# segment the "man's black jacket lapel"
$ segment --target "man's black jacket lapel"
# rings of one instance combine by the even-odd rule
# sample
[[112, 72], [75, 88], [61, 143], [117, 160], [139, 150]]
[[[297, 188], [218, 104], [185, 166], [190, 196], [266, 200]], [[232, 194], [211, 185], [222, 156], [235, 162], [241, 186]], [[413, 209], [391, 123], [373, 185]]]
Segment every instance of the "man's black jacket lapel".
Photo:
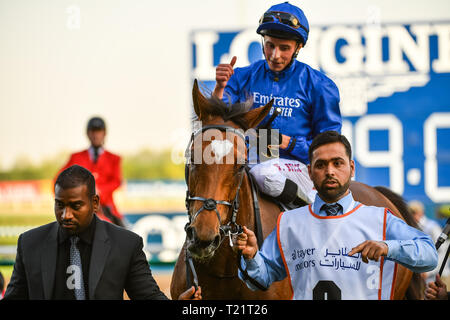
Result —
[[57, 243], [58, 223], [55, 222], [52, 226], [42, 248], [41, 261], [41, 266], [44, 295], [44, 299], [52, 299], [56, 268], [57, 250]]
[[94, 300], [94, 293], [104, 269], [111, 246], [108, 234], [107, 234], [105, 226], [105, 222], [102, 221], [94, 215], [94, 219], [96, 219], [96, 229], [93, 244], [91, 256], [91, 260], [89, 270], [89, 298]]

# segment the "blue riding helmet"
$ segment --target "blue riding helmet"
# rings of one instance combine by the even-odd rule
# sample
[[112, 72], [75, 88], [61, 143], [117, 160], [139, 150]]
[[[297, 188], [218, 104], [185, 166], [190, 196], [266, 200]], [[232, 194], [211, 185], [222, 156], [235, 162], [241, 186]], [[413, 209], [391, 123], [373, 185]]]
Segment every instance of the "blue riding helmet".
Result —
[[256, 32], [261, 35], [268, 35], [276, 38], [291, 39], [297, 40], [301, 42], [305, 45], [308, 39], [309, 25], [307, 18], [301, 9], [286, 2], [278, 4], [271, 7], [264, 13], [259, 22], [259, 26]]

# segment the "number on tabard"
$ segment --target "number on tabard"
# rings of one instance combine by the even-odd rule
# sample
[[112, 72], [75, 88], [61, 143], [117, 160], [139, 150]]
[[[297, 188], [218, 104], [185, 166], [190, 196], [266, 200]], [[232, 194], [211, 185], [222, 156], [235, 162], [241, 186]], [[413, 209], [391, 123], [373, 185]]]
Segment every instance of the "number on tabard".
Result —
[[339, 287], [332, 281], [328, 281], [322, 280], [317, 283], [313, 290], [313, 300], [341, 300], [341, 291]]

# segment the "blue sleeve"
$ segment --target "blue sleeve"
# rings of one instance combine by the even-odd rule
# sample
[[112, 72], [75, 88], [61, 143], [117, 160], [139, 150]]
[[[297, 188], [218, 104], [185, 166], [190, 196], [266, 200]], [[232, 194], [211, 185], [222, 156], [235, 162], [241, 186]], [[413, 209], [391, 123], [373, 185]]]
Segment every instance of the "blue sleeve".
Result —
[[340, 98], [338, 89], [334, 82], [324, 75], [315, 75], [311, 77], [313, 83], [311, 90], [311, 137], [299, 136], [291, 137], [290, 143], [286, 149], [293, 156], [305, 164], [309, 164], [308, 151], [313, 138], [318, 134], [325, 131], [333, 130], [341, 133], [342, 119], [339, 106]]
[[[247, 271], [248, 275], [264, 286], [269, 287], [272, 282], [284, 279], [287, 275], [281, 255], [278, 245], [276, 228], [264, 241], [261, 249], [257, 253], [253, 259], [247, 260], [243, 258], [241, 260], [242, 267]], [[245, 281], [246, 285], [253, 290], [258, 290], [249, 281]], [[243, 281], [243, 275], [239, 270], [239, 278]]]
[[232, 76], [228, 82], [226, 87], [224, 91], [222, 100], [226, 103], [228, 104], [232, 104], [236, 103], [239, 96], [238, 85], [237, 87], [237, 82], [233, 76]]
[[410, 269], [414, 272], [419, 273], [430, 271], [436, 268], [438, 261], [437, 251], [430, 237], [421, 231], [407, 224], [399, 218], [388, 212], [386, 226], [386, 241], [384, 241], [388, 246], [388, 251], [387, 258], [393, 260]]
[[239, 80], [240, 79], [244, 76], [246, 75], [246, 74], [243, 69], [244, 68], [236, 68], [234, 69], [234, 73], [229, 79], [225, 88], [222, 100], [226, 103], [229, 104], [234, 104], [240, 102], [241, 97], [242, 93], [242, 85]]

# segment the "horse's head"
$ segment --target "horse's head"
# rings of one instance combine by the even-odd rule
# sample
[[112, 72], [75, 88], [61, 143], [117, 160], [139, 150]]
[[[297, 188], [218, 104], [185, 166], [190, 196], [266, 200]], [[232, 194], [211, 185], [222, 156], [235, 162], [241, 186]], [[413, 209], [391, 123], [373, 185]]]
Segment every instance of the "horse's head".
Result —
[[195, 112], [202, 126], [193, 134], [188, 150], [187, 181], [188, 191], [186, 200], [190, 222], [186, 229], [187, 237], [187, 248], [195, 259], [206, 259], [212, 257], [215, 251], [220, 245], [227, 232], [236, 224], [233, 220], [233, 210], [237, 214], [239, 199], [239, 191], [245, 175], [246, 154], [245, 137], [245, 131], [256, 127], [264, 118], [270, 110], [272, 102], [262, 107], [250, 110], [251, 101], [242, 104], [228, 105], [216, 98], [207, 99], [203, 96], [198, 87], [196, 80], [193, 89], [193, 102]]

